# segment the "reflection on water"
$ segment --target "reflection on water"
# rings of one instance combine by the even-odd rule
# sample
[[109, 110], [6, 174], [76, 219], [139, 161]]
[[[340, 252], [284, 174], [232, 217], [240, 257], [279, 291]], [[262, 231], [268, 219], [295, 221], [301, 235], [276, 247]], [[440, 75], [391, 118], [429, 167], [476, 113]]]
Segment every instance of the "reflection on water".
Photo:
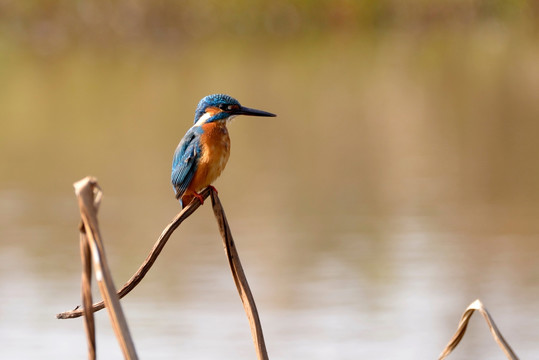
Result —
[[[173, 149], [190, 124], [197, 100], [210, 92], [228, 92], [247, 105], [278, 113], [274, 120], [238, 119], [231, 125], [232, 157], [218, 187], [258, 305], [271, 357], [278, 359], [436, 358], [451, 336], [462, 312], [476, 297], [482, 299], [517, 354], [523, 358], [538, 358], [539, 306], [538, 230], [539, 168], [536, 159], [539, 110], [538, 44], [532, 39], [518, 41], [488, 28], [478, 33], [411, 38], [398, 33], [378, 39], [329, 38], [314, 44], [273, 44], [261, 57], [255, 47], [237, 47], [219, 67], [207, 66], [212, 47], [194, 47], [189, 53], [161, 54], [90, 54], [83, 50], [46, 62], [24, 53], [14, 52], [0, 90], [5, 106], [0, 107], [0, 287], [4, 300], [0, 312], [0, 357], [5, 359], [84, 358], [86, 348], [81, 320], [55, 321], [54, 314], [78, 304], [79, 278], [77, 208], [70, 184], [88, 174], [97, 176], [105, 193], [100, 220], [117, 286], [136, 269], [163, 228], [179, 209], [168, 181]], [[224, 257], [211, 210], [205, 205], [177, 231], [146, 280], [122, 302], [141, 358], [253, 358], [250, 332]], [[504, 359], [479, 317], [452, 358]], [[104, 313], [97, 315], [99, 359], [115, 359], [121, 356]]]

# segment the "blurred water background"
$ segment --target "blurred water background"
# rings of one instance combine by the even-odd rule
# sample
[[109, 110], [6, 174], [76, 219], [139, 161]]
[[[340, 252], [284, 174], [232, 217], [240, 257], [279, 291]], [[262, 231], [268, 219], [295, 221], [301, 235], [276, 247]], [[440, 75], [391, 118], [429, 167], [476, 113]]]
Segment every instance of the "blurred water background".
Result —
[[[235, 96], [244, 105], [277, 113], [277, 119], [239, 118], [231, 124], [232, 156], [217, 185], [259, 309], [271, 359], [435, 359], [453, 334], [463, 309], [476, 298], [482, 299], [516, 353], [523, 359], [539, 358], [539, 161], [539, 35], [537, 2], [520, 0], [358, 1], [106, 1], [0, 1], [0, 335], [0, 359], [83, 359], [87, 354], [82, 320], [56, 320], [54, 315], [79, 304], [80, 266], [77, 227], [79, 215], [71, 183], [89, 174], [97, 177], [104, 191], [100, 220], [110, 264], [118, 287], [137, 269], [165, 225], [180, 210], [169, 183], [172, 152], [191, 124], [196, 104], [206, 94], [221, 92]], [[254, 353], [248, 324], [228, 268], [210, 206], [205, 205], [177, 230], [145, 281], [122, 301], [139, 355], [142, 359], [253, 359]], [[482, 319], [476, 317], [451, 359], [504, 359]], [[122, 358], [104, 311], [97, 314], [98, 356], [101, 360]]]

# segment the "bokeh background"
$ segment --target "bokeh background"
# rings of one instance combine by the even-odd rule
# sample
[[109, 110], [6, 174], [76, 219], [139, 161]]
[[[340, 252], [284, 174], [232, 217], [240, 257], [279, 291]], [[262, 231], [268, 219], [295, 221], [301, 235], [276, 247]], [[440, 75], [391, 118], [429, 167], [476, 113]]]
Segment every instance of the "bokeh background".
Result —
[[[97, 176], [105, 194], [99, 217], [117, 287], [135, 271], [164, 227], [180, 209], [168, 181], [173, 150], [192, 122], [196, 103], [206, 94], [224, 92], [237, 98], [244, 105], [277, 113], [278, 118], [239, 118], [231, 124], [232, 154], [227, 169], [216, 183], [258, 305], [271, 359], [435, 359], [451, 337], [463, 310], [476, 298], [482, 299], [516, 353], [523, 359], [539, 358], [539, 162], [539, 5], [533, 0], [460, 0], [166, 1], [76, 1], [0, 0], [0, 325], [0, 359], [83, 359], [87, 354], [82, 320], [55, 320], [55, 314], [79, 304], [78, 210], [71, 183], [87, 175]], [[206, 204], [175, 233], [156, 264], [138, 288], [122, 301], [141, 359], [251, 359], [255, 357], [248, 324], [231, 278], [210, 207]], [[451, 359], [505, 359], [482, 319], [477, 316]], [[97, 314], [98, 358], [117, 359], [122, 356], [104, 312]]]

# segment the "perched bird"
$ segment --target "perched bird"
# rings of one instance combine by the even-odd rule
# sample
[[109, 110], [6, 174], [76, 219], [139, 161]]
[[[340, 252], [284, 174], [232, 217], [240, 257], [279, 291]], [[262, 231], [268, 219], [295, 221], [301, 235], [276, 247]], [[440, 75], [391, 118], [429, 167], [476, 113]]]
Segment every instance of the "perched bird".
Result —
[[172, 166], [171, 181], [177, 198], [183, 207], [187, 206], [195, 196], [203, 204], [203, 197], [198, 193], [213, 183], [218, 177], [226, 166], [230, 153], [230, 140], [227, 128], [227, 122], [240, 115], [271, 117], [277, 116], [271, 113], [241, 106], [237, 100], [227, 95], [221, 94], [215, 94], [204, 97], [199, 103], [195, 112], [194, 125], [189, 129], [180, 142], [174, 154]]

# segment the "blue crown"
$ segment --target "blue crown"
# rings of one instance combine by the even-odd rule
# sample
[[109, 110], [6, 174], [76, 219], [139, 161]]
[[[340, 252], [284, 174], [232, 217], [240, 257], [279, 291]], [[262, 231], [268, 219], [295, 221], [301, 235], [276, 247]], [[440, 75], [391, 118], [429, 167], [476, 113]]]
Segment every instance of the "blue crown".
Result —
[[205, 97], [201, 99], [196, 109], [195, 114], [194, 123], [196, 123], [200, 118], [204, 114], [207, 107], [218, 107], [221, 105], [236, 105], [241, 106], [239, 102], [235, 99], [228, 95], [224, 94], [213, 94]]

